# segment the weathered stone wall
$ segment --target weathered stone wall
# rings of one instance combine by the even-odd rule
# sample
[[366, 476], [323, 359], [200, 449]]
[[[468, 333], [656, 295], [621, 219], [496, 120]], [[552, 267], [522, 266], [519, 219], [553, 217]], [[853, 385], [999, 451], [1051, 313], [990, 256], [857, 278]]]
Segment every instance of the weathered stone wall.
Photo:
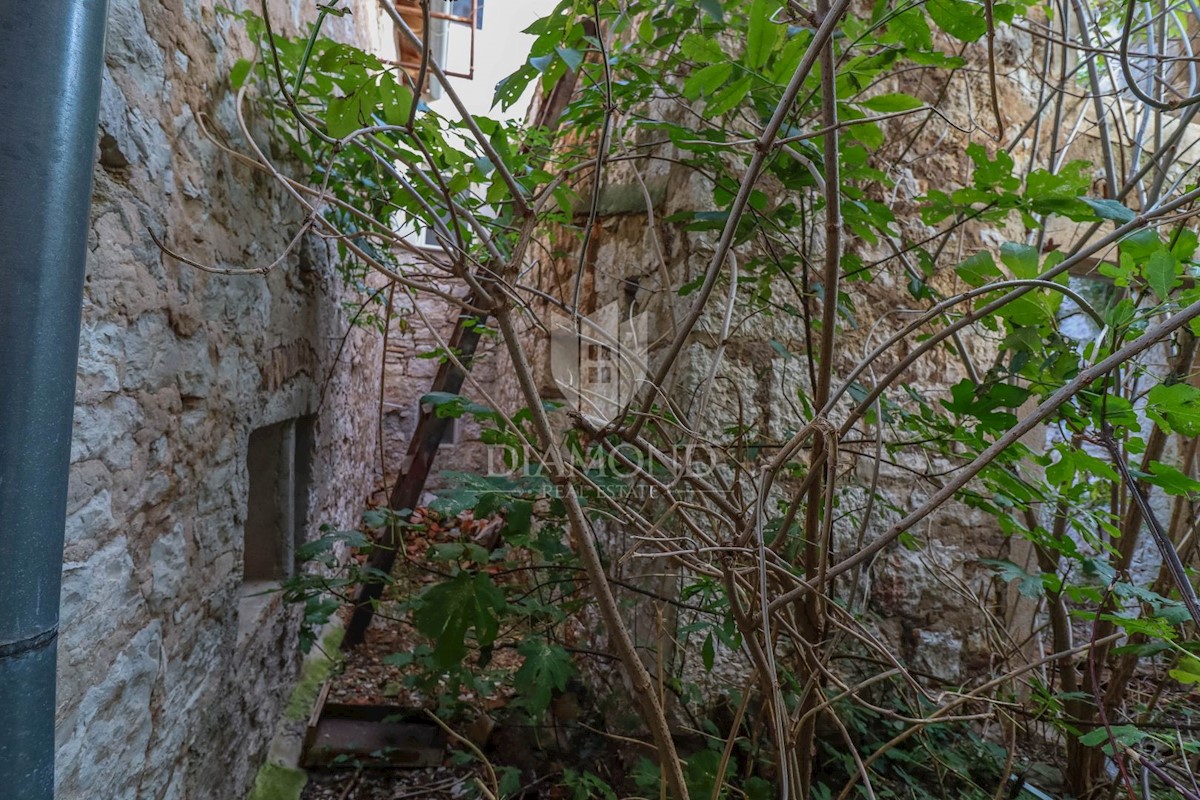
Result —
[[[382, 470], [389, 488], [405, 465], [405, 457], [421, 411], [420, 399], [429, 393], [459, 316], [459, 309], [444, 299], [431, 295], [412, 295], [398, 289], [393, 297], [384, 373]], [[485, 473], [490, 469], [488, 448], [479, 441], [479, 425], [469, 415], [455, 421], [453, 434], [449, 435], [439, 450], [426, 486], [431, 493], [445, 486], [444, 471]], [[497, 373], [506, 363], [502, 345], [493, 337], [485, 337], [478, 347], [471, 372], [462, 390], [463, 396], [490, 407], [507, 407], [493, 398]], [[464, 288], [459, 286], [456, 296], [466, 296]], [[380, 494], [378, 502], [386, 502], [386, 494]], [[453, 292], [453, 287], [443, 286], [445, 290]]]
[[[238, 22], [215, 13], [216, 0], [112, 0], [107, 42], [82, 335], [63, 580], [58, 703], [58, 797], [62, 800], [170, 800], [242, 797], [260, 760], [297, 665], [296, 614], [273, 597], [246, 601], [242, 581], [243, 533], [248, 501], [247, 444], [252, 429], [312, 414], [316, 444], [307, 520], [309, 534], [321, 523], [353, 526], [374, 483], [380, 348], [376, 334], [351, 328], [340, 303], [347, 295], [321, 240], [309, 240], [266, 277], [211, 275], [161, 256], [146, 230], [199, 262], [230, 269], [273, 262], [294, 235], [302, 214], [268, 177], [224, 154], [202, 134], [196, 116], [241, 150], [227, 73], [236, 59], [253, 55]], [[351, 18], [330, 21], [329, 35], [368, 43], [383, 29], [367, 3]], [[275, 30], [290, 36], [315, 17], [313, 1], [271, 0]], [[269, 150], [269, 131], [256, 124], [255, 136]], [[350, 341], [337, 358], [339, 343], [349, 330]]]

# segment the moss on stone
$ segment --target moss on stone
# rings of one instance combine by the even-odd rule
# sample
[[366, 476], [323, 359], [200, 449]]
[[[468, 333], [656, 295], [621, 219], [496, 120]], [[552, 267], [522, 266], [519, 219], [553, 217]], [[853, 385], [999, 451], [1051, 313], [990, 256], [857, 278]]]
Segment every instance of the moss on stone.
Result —
[[302, 791], [307, 782], [307, 776], [304, 771], [266, 762], [259, 771], [248, 800], [299, 800]]
[[321, 686], [331, 671], [344, 634], [344, 629], [339, 626], [329, 631], [322, 640], [320, 651], [304, 662], [299, 679], [290, 696], [284, 712], [285, 719], [295, 721], [306, 720], [311, 712]]

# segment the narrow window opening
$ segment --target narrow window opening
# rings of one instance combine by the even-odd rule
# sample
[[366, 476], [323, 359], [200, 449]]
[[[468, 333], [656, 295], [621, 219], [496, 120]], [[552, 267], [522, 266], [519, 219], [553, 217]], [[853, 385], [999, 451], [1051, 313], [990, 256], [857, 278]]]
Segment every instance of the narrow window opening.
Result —
[[[439, 447], [443, 447], [452, 446], [458, 444], [459, 422], [459, 418], [447, 418], [443, 421], [446, 423], [439, 443]], [[428, 408], [418, 403], [417, 412], [417, 419]]]
[[446, 419], [446, 424], [440, 444], [440, 446], [452, 446], [458, 443], [458, 426], [459, 420], [455, 418]]
[[246, 635], [271, 601], [270, 590], [283, 580], [296, 573], [296, 551], [306, 538], [312, 481], [315, 443], [315, 416], [305, 416], [262, 427], [252, 432], [249, 438], [246, 457], [248, 480], [247, 512], [244, 529], [242, 597], [239, 611], [240, 635]]
[[281, 532], [289, 528], [290, 510], [283, 501], [292, 497], [290, 458], [293, 440], [290, 421], [267, 426], [252, 432], [248, 443], [247, 464], [249, 476], [248, 504], [244, 535], [243, 581], [248, 584], [276, 581], [284, 577], [284, 540]]

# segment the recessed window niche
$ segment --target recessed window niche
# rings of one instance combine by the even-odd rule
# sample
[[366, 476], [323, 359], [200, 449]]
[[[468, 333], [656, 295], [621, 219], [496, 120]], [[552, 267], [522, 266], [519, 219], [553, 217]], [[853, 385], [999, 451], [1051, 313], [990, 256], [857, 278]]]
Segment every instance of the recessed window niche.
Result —
[[252, 431], [248, 441], [246, 460], [249, 486], [243, 543], [242, 597], [239, 612], [240, 628], [254, 621], [271, 600], [270, 590], [296, 571], [296, 549], [304, 540], [308, 518], [315, 434], [315, 416], [304, 416], [265, 426]]

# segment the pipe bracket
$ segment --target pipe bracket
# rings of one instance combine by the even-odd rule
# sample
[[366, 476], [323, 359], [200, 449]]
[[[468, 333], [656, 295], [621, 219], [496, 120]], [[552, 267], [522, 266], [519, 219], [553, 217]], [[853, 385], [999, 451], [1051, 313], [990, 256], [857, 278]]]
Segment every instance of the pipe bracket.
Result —
[[58, 635], [58, 624], [51, 628], [28, 637], [14, 641], [0, 642], [0, 660], [15, 659], [28, 653], [46, 648], [54, 642]]

